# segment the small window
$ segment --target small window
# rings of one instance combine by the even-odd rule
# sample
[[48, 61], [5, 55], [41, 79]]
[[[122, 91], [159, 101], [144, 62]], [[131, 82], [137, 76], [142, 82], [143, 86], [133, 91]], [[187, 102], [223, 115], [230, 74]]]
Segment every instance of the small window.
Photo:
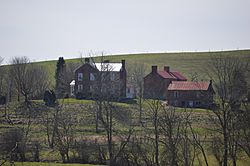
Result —
[[110, 74], [110, 78], [113, 82], [115, 79], [115, 73], [111, 72]]
[[193, 108], [192, 107], [194, 106], [193, 101], [189, 101], [188, 103], [189, 107]]
[[128, 86], [127, 92], [130, 93], [130, 88]]
[[94, 92], [94, 88], [91, 84], [90, 86], [90, 92], [93, 93]]
[[201, 97], [201, 92], [196, 92], [196, 97], [199, 98]]
[[177, 91], [174, 91], [174, 98], [178, 98], [179, 95]]
[[83, 89], [83, 85], [78, 85], [78, 91], [82, 91]]
[[82, 81], [83, 79], [83, 73], [78, 73], [78, 81]]
[[95, 80], [95, 75], [92, 73], [90, 73], [90, 80], [93, 81]]
[[195, 104], [197, 105], [195, 106], [200, 106], [201, 104], [200, 100], [199, 102], [198, 100]]

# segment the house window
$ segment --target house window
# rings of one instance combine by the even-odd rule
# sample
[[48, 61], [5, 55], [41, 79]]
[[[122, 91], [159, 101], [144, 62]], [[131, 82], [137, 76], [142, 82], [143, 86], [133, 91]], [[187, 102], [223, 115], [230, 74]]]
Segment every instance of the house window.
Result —
[[93, 81], [95, 80], [95, 75], [92, 73], [90, 73], [90, 80]]
[[201, 97], [201, 93], [200, 92], [196, 92], [196, 97], [199, 98]]
[[83, 73], [78, 73], [78, 81], [82, 81], [83, 79]]
[[177, 91], [174, 91], [174, 98], [178, 98], [179, 95]]
[[128, 86], [127, 91], [129, 94], [130, 92], [130, 88]]
[[71, 90], [71, 95], [74, 95], [74, 86], [70, 86]]
[[115, 73], [111, 72], [110, 74], [110, 78], [113, 82], [115, 79]]
[[200, 106], [201, 104], [201, 102], [200, 101], [196, 101], [195, 104], [196, 106]]
[[193, 101], [189, 101], [188, 103], [189, 107], [191, 107], [192, 109], [193, 105]]
[[91, 84], [90, 86], [90, 92], [93, 93], [94, 92], [94, 88]]
[[82, 91], [83, 89], [83, 85], [78, 85], [78, 91]]

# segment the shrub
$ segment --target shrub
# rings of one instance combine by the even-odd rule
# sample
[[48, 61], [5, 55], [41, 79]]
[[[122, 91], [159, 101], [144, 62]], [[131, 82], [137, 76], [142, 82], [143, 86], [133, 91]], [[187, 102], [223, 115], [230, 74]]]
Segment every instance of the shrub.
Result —
[[44, 99], [43, 99], [45, 103], [46, 106], [50, 106], [51, 107], [55, 106], [56, 98], [56, 96], [53, 90], [46, 90], [44, 94]]

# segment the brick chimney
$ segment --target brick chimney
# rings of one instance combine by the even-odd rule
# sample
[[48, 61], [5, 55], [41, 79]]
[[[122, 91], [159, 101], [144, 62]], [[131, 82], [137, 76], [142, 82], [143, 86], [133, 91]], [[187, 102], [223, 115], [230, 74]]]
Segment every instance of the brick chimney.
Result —
[[85, 63], [89, 63], [89, 58], [85, 58]]
[[121, 60], [122, 65], [122, 69], [125, 69], [125, 60]]
[[164, 71], [169, 72], [170, 71], [170, 67], [168, 66], [164, 66]]
[[152, 66], [152, 73], [157, 73], [157, 66]]

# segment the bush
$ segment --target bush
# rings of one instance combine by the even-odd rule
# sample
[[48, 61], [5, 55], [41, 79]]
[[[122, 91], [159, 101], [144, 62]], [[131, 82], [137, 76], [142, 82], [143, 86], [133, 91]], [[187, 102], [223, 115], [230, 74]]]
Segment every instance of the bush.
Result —
[[53, 90], [46, 90], [44, 94], [44, 99], [43, 99], [45, 103], [46, 106], [48, 106], [52, 107], [56, 105], [55, 101], [56, 103], [56, 96]]

